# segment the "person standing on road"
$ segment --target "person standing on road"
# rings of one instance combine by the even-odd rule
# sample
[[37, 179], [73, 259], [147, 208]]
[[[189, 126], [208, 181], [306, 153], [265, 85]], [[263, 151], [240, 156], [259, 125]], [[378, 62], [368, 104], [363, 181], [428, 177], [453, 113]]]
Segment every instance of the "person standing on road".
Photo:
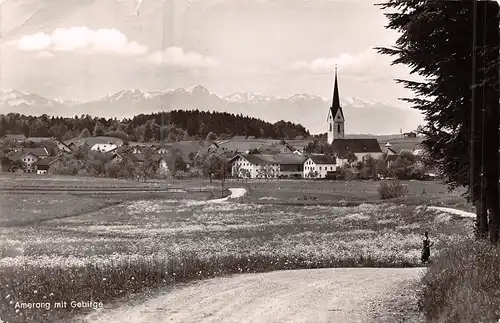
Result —
[[425, 231], [424, 236], [423, 243], [421, 260], [424, 264], [428, 262], [430, 257], [430, 247], [433, 246], [434, 243], [430, 241], [430, 240], [428, 237], [428, 233], [429, 232]]

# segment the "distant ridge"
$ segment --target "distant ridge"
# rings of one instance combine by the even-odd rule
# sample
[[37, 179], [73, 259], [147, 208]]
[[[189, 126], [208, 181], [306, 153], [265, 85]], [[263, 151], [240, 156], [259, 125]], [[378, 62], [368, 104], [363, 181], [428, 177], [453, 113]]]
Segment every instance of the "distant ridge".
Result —
[[[71, 100], [49, 99], [39, 95], [14, 90], [6, 91], [0, 91], [0, 113], [6, 114], [12, 112], [30, 115], [42, 115], [70, 117], [75, 115], [88, 114], [93, 116], [106, 117], [129, 118], [139, 114], [176, 110], [198, 110], [223, 112], [246, 115], [264, 120], [272, 123], [282, 120], [303, 124], [312, 134], [325, 132], [325, 124], [328, 107], [332, 103], [319, 96], [307, 94], [295, 94], [286, 98], [250, 93], [237, 93], [223, 97], [214, 94], [200, 84], [188, 89], [182, 89], [147, 91], [136, 89], [127, 89], [87, 102], [80, 102]], [[346, 133], [362, 133], [379, 134], [398, 133], [401, 128], [405, 132], [413, 130], [423, 121], [419, 111], [397, 107], [384, 103], [357, 98], [340, 98], [346, 118]]]

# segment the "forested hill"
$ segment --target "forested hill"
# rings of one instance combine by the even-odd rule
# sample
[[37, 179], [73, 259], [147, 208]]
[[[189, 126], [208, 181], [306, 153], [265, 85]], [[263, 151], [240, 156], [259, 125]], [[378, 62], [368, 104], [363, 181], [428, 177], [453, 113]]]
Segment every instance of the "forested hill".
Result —
[[56, 137], [65, 140], [77, 137], [84, 131], [96, 136], [101, 135], [116, 136], [127, 140], [142, 142], [160, 140], [176, 141], [206, 138], [209, 134], [218, 138], [247, 137], [278, 139], [284, 139], [305, 138], [310, 136], [309, 132], [302, 125], [281, 121], [272, 124], [259, 119], [226, 113], [210, 112], [195, 110], [187, 111], [175, 110], [170, 112], [138, 115], [131, 119], [120, 120], [116, 119], [95, 118], [88, 115], [76, 116], [72, 118], [41, 116], [28, 116], [12, 113], [5, 115], [0, 115], [0, 136], [10, 133], [18, 134], [22, 133], [28, 137]]

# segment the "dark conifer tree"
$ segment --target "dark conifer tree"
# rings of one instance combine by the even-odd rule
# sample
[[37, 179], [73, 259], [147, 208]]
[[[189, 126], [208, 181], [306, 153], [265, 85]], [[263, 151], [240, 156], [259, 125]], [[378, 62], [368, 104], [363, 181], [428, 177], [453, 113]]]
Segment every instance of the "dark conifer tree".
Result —
[[[477, 206], [479, 233], [485, 234], [488, 230], [486, 225], [485, 210], [490, 210], [490, 237], [493, 243], [498, 240], [498, 92], [498, 19], [498, 4], [493, 1], [478, 1], [476, 19], [474, 15], [473, 1], [441, 1], [389, 0], [379, 6], [384, 10], [392, 9], [386, 16], [389, 20], [388, 29], [399, 31], [401, 35], [393, 48], [377, 48], [380, 53], [396, 57], [392, 64], [404, 64], [411, 68], [411, 73], [419, 75], [423, 81], [396, 80], [415, 93], [415, 98], [404, 98], [425, 115], [426, 125], [421, 129], [426, 138], [422, 143], [443, 173], [451, 189], [460, 186], [469, 187], [469, 197]], [[484, 165], [487, 194], [481, 188], [481, 165]], [[473, 41], [476, 41], [476, 56], [473, 55]], [[472, 90], [472, 85], [474, 78], [476, 86], [474, 96]], [[476, 118], [470, 118], [474, 105]], [[472, 172], [474, 181], [469, 181]], [[485, 108], [484, 119], [481, 110]], [[477, 64], [473, 65], [474, 56]], [[488, 139], [481, 141], [482, 136]]]

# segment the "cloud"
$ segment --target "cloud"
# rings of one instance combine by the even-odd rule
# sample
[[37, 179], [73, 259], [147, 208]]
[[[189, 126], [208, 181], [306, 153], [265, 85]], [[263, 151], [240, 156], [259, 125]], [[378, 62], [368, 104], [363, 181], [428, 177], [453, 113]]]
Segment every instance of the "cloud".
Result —
[[207, 57], [195, 52], [185, 52], [182, 48], [176, 47], [170, 47], [162, 51], [157, 51], [152, 53], [145, 58], [145, 61], [152, 64], [169, 67], [190, 68], [208, 68], [218, 66], [218, 64], [213, 58]]
[[86, 27], [72, 27], [70, 28], [60, 28], [56, 29], [50, 34], [41, 32], [21, 37], [16, 43], [19, 50], [26, 51], [41, 51], [68, 52], [87, 53], [85, 54], [98, 53], [134, 56], [147, 54], [147, 47], [140, 44], [134, 41], [129, 41], [125, 35], [116, 29], [103, 29], [93, 30]]
[[302, 60], [294, 62], [287, 67], [289, 71], [312, 74], [330, 74], [334, 71], [336, 64], [339, 69], [352, 71], [353, 72], [361, 72], [366, 68], [374, 67], [371, 65], [381, 56], [373, 49], [371, 48], [366, 51], [356, 54], [352, 54], [344, 53], [336, 57], [325, 57], [319, 58], [309, 61]]

